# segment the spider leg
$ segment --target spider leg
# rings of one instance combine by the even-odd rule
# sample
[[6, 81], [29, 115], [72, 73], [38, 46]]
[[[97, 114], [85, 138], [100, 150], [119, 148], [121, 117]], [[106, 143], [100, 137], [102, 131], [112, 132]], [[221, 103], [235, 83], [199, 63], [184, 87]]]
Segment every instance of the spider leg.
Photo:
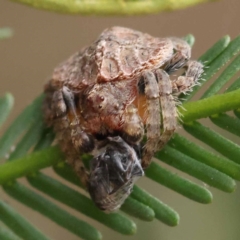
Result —
[[66, 153], [67, 159], [66, 159], [69, 165], [71, 165], [73, 167], [74, 171], [77, 175], [79, 177], [81, 184], [82, 182], [83, 187], [88, 188], [89, 182], [89, 173], [86, 169], [80, 157], [78, 152], [76, 151], [72, 151], [70, 154], [68, 150], [68, 153], [64, 152]]
[[159, 88], [154, 73], [150, 72], [144, 72], [143, 75], [145, 85], [146, 105], [146, 133], [147, 141], [145, 145], [143, 150], [142, 161], [142, 166], [144, 169], [148, 167], [155, 152], [157, 151], [158, 147], [158, 143], [161, 136], [160, 129], [160, 122], [161, 120], [160, 115]]
[[156, 71], [156, 78], [157, 76], [159, 90], [160, 100], [162, 119], [161, 135], [159, 139], [158, 146], [158, 150], [161, 150], [164, 146], [169, 140], [175, 131], [177, 127], [177, 117], [178, 117], [176, 105], [174, 98], [172, 94], [172, 88], [171, 81], [168, 74], [164, 71], [164, 70], [160, 69]]
[[173, 46], [175, 52], [173, 56], [165, 66], [163, 67], [165, 71], [169, 74], [183, 67], [186, 68], [185, 76], [181, 76], [177, 78], [178, 79], [172, 81], [172, 85], [173, 93], [175, 93], [179, 94], [179, 93], [188, 91], [195, 85], [196, 85], [199, 78], [203, 71], [203, 64], [197, 61], [187, 61], [190, 59], [191, 55], [191, 48], [189, 44], [185, 41], [183, 39], [177, 38], [170, 38], [172, 42]]
[[[46, 98], [47, 100], [44, 104], [44, 109], [48, 124], [53, 126], [62, 151], [64, 152], [70, 165], [72, 165], [75, 171], [79, 177], [84, 186], [87, 186], [89, 177], [83, 163], [80, 158], [80, 153], [85, 152], [91, 151], [94, 147], [94, 143], [92, 137], [81, 129], [80, 122], [78, 117], [73, 94], [68, 88], [64, 86], [63, 88], [56, 91], [52, 91], [50, 87], [45, 89]], [[51, 102], [50, 106], [46, 103]], [[72, 144], [74, 147], [73, 149]]]
[[49, 83], [45, 85], [45, 96], [43, 104], [43, 108], [45, 121], [49, 126], [52, 126], [53, 124], [53, 120], [57, 118], [66, 114], [66, 105], [64, 101], [63, 100], [63, 95], [61, 90], [57, 90], [55, 92], [51, 85]]
[[176, 79], [172, 81], [172, 85], [173, 93], [175, 93], [179, 94], [182, 92], [186, 92], [190, 90], [191, 90], [192, 87], [198, 84], [198, 81], [200, 77], [203, 72], [203, 64], [197, 61], [194, 61], [192, 60], [188, 62], [186, 66], [187, 69], [184, 76], [180, 76]]
[[[56, 114], [56, 116], [63, 120], [64, 119], [65, 119], [64, 124], [64, 126], [59, 125], [61, 126], [59, 127], [65, 127], [67, 126], [70, 131], [72, 142], [72, 143], [76, 149], [82, 152], [90, 152], [94, 147], [94, 143], [92, 137], [81, 129], [79, 117], [78, 117], [76, 108], [75, 103], [74, 95], [70, 90], [70, 89], [64, 86], [63, 86], [62, 90], [56, 92], [57, 94], [54, 93], [52, 102], [53, 102], [53, 110]], [[59, 124], [55, 124], [57, 128]], [[57, 99], [53, 99], [57, 96], [58, 97]], [[68, 124], [67, 125], [65, 121], [67, 120]], [[64, 122], [60, 120], [60, 122], [62, 122], [63, 123]], [[57, 130], [61, 130], [59, 129], [54, 129]], [[65, 110], [63, 113], [63, 109]], [[60, 115], [58, 114], [61, 113]]]
[[127, 142], [133, 144], [138, 144], [142, 139], [144, 135], [144, 125], [139, 115], [138, 116], [138, 111], [134, 104], [131, 104], [127, 106], [125, 111], [123, 115], [124, 123], [122, 127], [122, 138]]

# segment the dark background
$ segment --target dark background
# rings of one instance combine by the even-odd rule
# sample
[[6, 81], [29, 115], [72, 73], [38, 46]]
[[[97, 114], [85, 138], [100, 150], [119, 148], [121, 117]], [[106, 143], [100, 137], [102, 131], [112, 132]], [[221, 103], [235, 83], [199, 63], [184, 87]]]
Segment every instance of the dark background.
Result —
[[[197, 58], [222, 36], [228, 34], [233, 38], [239, 34], [240, 13], [239, 15], [240, 1], [236, 0], [228, 0], [204, 4], [183, 10], [148, 16], [128, 17], [101, 17], [91, 16], [87, 17], [63, 15], [34, 9], [8, 1], [0, 0], [0, 27], [8, 26], [14, 29], [14, 36], [9, 40], [0, 42], [0, 95], [10, 91], [15, 96], [15, 107], [11, 116], [11, 120], [28, 104], [38, 95], [42, 92], [43, 85], [49, 78], [54, 67], [73, 53], [95, 40], [102, 30], [108, 27], [118, 25], [133, 28], [157, 36], [184, 36], [190, 32], [197, 38], [193, 50], [193, 58]], [[151, 223], [139, 222], [137, 235], [130, 237], [125, 237], [93, 222], [103, 233], [104, 239], [109, 240], [113, 239], [150, 240], [160, 239], [169, 240], [238, 240], [240, 235], [240, 194], [239, 190], [232, 194], [227, 194], [210, 188], [214, 195], [214, 202], [209, 205], [202, 205], [187, 199], [172, 191], [142, 178], [139, 184], [179, 212], [181, 217], [180, 225], [174, 228], [168, 227], [156, 220]], [[69, 239], [74, 240], [78, 238], [39, 214], [32, 211], [9, 198], [4, 193], [0, 192], [2, 198], [6, 200], [19, 211], [45, 232], [49, 236], [57, 240], [64, 240]], [[67, 208], [72, 213], [89, 221], [89, 219]], [[227, 135], [233, 139], [234, 137], [229, 134]]]

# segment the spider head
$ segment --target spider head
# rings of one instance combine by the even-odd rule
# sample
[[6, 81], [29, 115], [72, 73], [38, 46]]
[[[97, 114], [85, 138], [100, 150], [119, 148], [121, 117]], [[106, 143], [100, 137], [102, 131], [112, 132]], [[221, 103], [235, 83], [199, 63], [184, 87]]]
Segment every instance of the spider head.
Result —
[[98, 156], [93, 158], [91, 162], [90, 172], [89, 187], [89, 192], [93, 200], [98, 207], [102, 210], [109, 212], [116, 210], [121, 206], [124, 201], [130, 194], [134, 183], [138, 178], [144, 175], [144, 173], [140, 163], [140, 161], [134, 149], [130, 146], [120, 137], [109, 137], [106, 145], [103, 149], [102, 153]]

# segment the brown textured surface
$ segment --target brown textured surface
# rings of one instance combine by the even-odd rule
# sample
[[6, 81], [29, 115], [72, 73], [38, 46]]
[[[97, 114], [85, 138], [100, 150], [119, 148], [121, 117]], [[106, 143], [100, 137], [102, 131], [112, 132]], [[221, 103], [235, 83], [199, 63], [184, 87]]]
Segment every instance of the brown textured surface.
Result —
[[[79, 177], [83, 185], [88, 188], [94, 200], [100, 208], [110, 212], [119, 208], [131, 191], [133, 184], [134, 170], [126, 175], [130, 165], [139, 160], [138, 158], [130, 158], [123, 161], [131, 164], [125, 169], [118, 155], [122, 150], [115, 147], [112, 159], [109, 154], [105, 157], [108, 147], [98, 151], [98, 146], [110, 136], [118, 136], [129, 145], [129, 151], [134, 151], [132, 147], [139, 145], [144, 133], [143, 123], [138, 112], [138, 107], [142, 109], [138, 102], [134, 107], [133, 102], [141, 94], [145, 94], [147, 103], [142, 103], [145, 108], [146, 125], [145, 129], [147, 140], [140, 157], [143, 170], [149, 166], [156, 151], [162, 149], [169, 140], [177, 128], [177, 116], [176, 103], [173, 94], [172, 86], [174, 86], [175, 98], [182, 92], [188, 92], [198, 81], [203, 67], [201, 63], [190, 64], [191, 48], [186, 42], [178, 38], [157, 38], [132, 29], [121, 27], [112, 27], [103, 31], [96, 41], [82, 51], [75, 54], [55, 69], [52, 78], [45, 86], [44, 115], [47, 123], [53, 126], [56, 133], [56, 137], [69, 162]], [[93, 153], [96, 160], [102, 154], [97, 165], [88, 172], [81, 161], [80, 154], [91, 152], [97, 149], [97, 154]], [[186, 75], [181, 77], [181, 81], [178, 81], [179, 76], [174, 76], [175, 86], [167, 73], [173, 73], [182, 68], [187, 68]], [[110, 182], [110, 172], [114, 174]], [[102, 136], [100, 142], [98, 136]], [[105, 162], [109, 162], [107, 168]]]
[[[184, 36], [189, 33], [195, 34], [196, 40], [193, 50], [193, 58], [196, 59], [221, 37], [229, 33], [234, 39], [239, 33], [240, 14], [239, 16], [240, 0], [224, 0], [208, 4], [204, 4], [180, 11], [150, 16], [138, 17], [83, 17], [62, 15], [36, 10], [5, 0], [0, 0], [0, 25], [13, 27], [16, 35], [8, 41], [0, 42], [0, 90], [2, 94], [8, 91], [13, 93], [15, 97], [15, 110], [11, 116], [11, 120], [42, 91], [44, 83], [48, 80], [54, 67], [61, 61], [69, 56], [78, 49], [80, 49], [95, 40], [96, 36], [105, 28], [118, 25], [140, 30], [159, 37], [170, 36]], [[181, 219], [180, 225], [175, 228], [170, 228], [156, 221], [149, 223], [138, 221], [138, 231], [136, 235], [131, 237], [125, 237], [112, 231], [93, 221], [91, 222], [102, 231], [105, 240], [121, 240], [125, 238], [133, 240], [157, 239], [170, 240], [196, 240], [209, 239], [224, 240], [228, 239], [238, 240], [240, 235], [239, 220], [240, 222], [239, 205], [240, 194], [239, 189], [231, 195], [212, 189], [214, 194], [214, 202], [208, 206], [195, 203], [165, 188], [147, 180], [143, 180], [138, 183], [166, 203], [174, 208], [180, 213]], [[80, 239], [45, 218], [11, 199], [1, 192], [1, 196], [48, 235], [57, 240], [69, 239], [74, 240]], [[89, 219], [67, 208], [67, 210], [88, 221]], [[239, 143], [239, 139], [230, 134], [226, 135]], [[214, 130], [216, 126], [210, 125]]]

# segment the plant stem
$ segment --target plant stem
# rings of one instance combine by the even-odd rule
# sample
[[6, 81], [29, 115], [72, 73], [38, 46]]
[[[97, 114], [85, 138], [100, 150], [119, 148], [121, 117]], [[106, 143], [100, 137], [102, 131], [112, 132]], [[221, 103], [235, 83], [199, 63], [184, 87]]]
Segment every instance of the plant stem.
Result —
[[8, 93], [3, 96], [5, 97], [0, 98], [0, 114], [1, 112], [0, 119], [0, 126], [2, 125], [8, 116], [14, 104], [14, 99], [12, 95]]
[[179, 224], [179, 218], [180, 218], [177, 212], [172, 209], [172, 208], [165, 204], [155, 197], [151, 195], [147, 192], [139, 187], [135, 185], [133, 189], [133, 191], [130, 196], [133, 198], [138, 200], [138, 201], [143, 203], [153, 209], [155, 213], [155, 218], [161, 221], [169, 226], [175, 226]]
[[218, 57], [221, 52], [227, 47], [230, 42], [230, 37], [227, 35], [226, 35], [215, 43], [212, 47], [205, 52], [198, 60], [204, 64], [204, 66], [208, 66], [216, 57]]
[[114, 230], [119, 232], [123, 234], [130, 235], [134, 234], [136, 230], [136, 226], [134, 222], [122, 214], [118, 213], [107, 214], [97, 208], [94, 204], [92, 200], [75, 190], [60, 182], [55, 179], [41, 173], [37, 173], [28, 177], [28, 181], [32, 186], [41, 191], [60, 202], [61, 202], [74, 209], [84, 214], [89, 217], [94, 219]]
[[239, 164], [240, 164], [240, 146], [233, 142], [223, 137], [223, 136], [198, 122], [194, 121], [183, 125], [184, 129], [189, 133], [198, 139], [214, 149], [231, 160]]
[[48, 167], [62, 160], [64, 160], [64, 156], [56, 147], [52, 147], [45, 150], [39, 152], [35, 152], [17, 160], [8, 162], [4, 164], [0, 165], [0, 184], [2, 184], [20, 177], [34, 172], [40, 169]]
[[12, 1], [25, 4], [37, 8], [61, 13], [70, 14], [95, 15], [139, 15], [157, 13], [157, 12], [181, 9], [201, 3], [207, 2], [213, 0], [164, 0], [160, 1], [156, 0], [148, 1], [140, 1], [142, 0], [134, 1], [112, 0], [96, 0], [86, 1], [64, 0], [37, 0], [39, 1], [31, 0], [12, 0]]
[[31, 105], [27, 106], [24, 110], [14, 121], [5, 133], [1, 136], [0, 141], [0, 159], [5, 157], [5, 155], [9, 152], [11, 148], [22, 133], [27, 130], [36, 119], [39, 115], [40, 114], [35, 114], [40, 112], [41, 107], [43, 98], [43, 94], [35, 99]]
[[213, 123], [218, 126], [225, 130], [230, 132], [235, 135], [240, 137], [240, 120], [237, 118], [235, 118], [224, 113], [219, 113], [221, 114], [212, 115], [210, 118]]
[[[102, 240], [101, 233], [96, 230], [96, 229], [87, 223], [79, 219], [68, 212], [42, 196], [39, 194], [31, 190], [22, 184], [14, 182], [3, 186], [4, 190], [12, 197], [21, 202], [27, 206], [56, 222], [59, 225], [65, 228], [83, 239], [88, 240]], [[32, 240], [36, 238], [32, 238]]]
[[178, 134], [175, 134], [173, 138], [169, 141], [168, 145], [181, 152], [188, 156], [193, 158], [198, 161], [203, 163], [216, 169], [220, 171], [237, 180], [240, 180], [240, 165], [222, 156], [220, 156], [205, 149], [197, 144]]
[[235, 190], [236, 184], [234, 180], [225, 174], [220, 172], [220, 171], [198, 161], [182, 153], [175, 149], [168, 146], [164, 146], [166, 147], [161, 151], [156, 154], [156, 157], [162, 161], [182, 171], [187, 173], [192, 176], [203, 181], [209, 185], [217, 188], [223, 191], [228, 192], [232, 192]]
[[3, 240], [22, 240], [22, 239], [13, 233], [13, 232], [6, 228], [2, 226], [0, 226], [0, 239]]
[[23, 239], [26, 240], [50, 240], [49, 238], [44, 235], [37, 229], [33, 226], [25, 219], [18, 213], [3, 201], [0, 201], [0, 220], [4, 222], [11, 230]]
[[[210, 67], [206, 69], [205, 69], [204, 73], [203, 78], [205, 81], [200, 83], [202, 84], [200, 85], [196, 85], [193, 89], [191, 93], [184, 98], [187, 100], [188, 100], [192, 98], [200, 88], [210, 80], [214, 74], [216, 74], [226, 63], [232, 59], [234, 55], [238, 54], [240, 50], [240, 36], [238, 36], [228, 44], [228, 40], [229, 39], [225, 39], [226, 41], [227, 46], [226, 48], [222, 48], [226, 46], [224, 43], [219, 49], [216, 50], [220, 50], [221, 54], [216, 57], [210, 64], [208, 64], [206, 65]], [[213, 47], [219, 44], [217, 42], [212, 48], [213, 52], [215, 52], [214, 48], [216, 47]]]
[[205, 188], [194, 183], [186, 179], [179, 176], [175, 173], [173, 173], [157, 164], [153, 161], [148, 168], [145, 171], [146, 176], [154, 181], [163, 185], [191, 199], [200, 203], [208, 204], [208, 203], [212, 202], [212, 195], [210, 191]]
[[204, 98], [209, 97], [215, 94], [231, 79], [240, 69], [240, 55], [238, 55], [231, 63], [221, 74], [207, 90], [206, 90], [201, 98], [203, 99]]
[[184, 108], [179, 108], [180, 115], [182, 115], [181, 119], [184, 123], [198, 119], [208, 117], [214, 114], [216, 114], [239, 108], [240, 106], [240, 89], [227, 93], [216, 95], [194, 102], [188, 102], [183, 104], [182, 107]]

